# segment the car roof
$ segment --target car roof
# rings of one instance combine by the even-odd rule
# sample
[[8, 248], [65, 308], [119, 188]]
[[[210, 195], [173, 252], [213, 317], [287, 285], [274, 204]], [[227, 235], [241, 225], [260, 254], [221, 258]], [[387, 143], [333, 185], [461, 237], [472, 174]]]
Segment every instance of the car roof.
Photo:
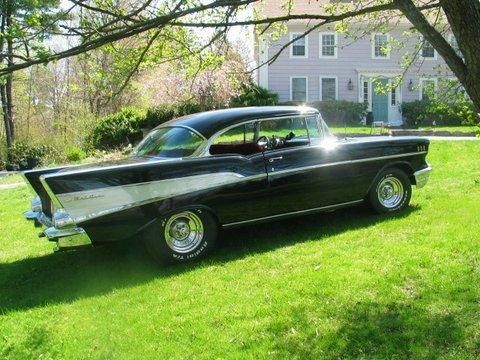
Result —
[[208, 111], [189, 115], [174, 119], [160, 125], [159, 127], [170, 126], [185, 126], [193, 129], [208, 139], [217, 132], [225, 128], [250, 120], [290, 116], [296, 116], [304, 114], [318, 114], [318, 110], [314, 108], [301, 106], [260, 106], [258, 107], [247, 107]]

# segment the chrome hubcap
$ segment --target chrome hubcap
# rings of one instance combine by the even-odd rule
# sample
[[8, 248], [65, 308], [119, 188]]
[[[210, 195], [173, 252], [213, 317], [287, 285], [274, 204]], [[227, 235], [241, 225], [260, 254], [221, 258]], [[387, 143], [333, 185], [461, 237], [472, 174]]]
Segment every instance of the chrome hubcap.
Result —
[[174, 215], [170, 217], [165, 225], [164, 235], [167, 245], [173, 250], [178, 253], [187, 253], [192, 251], [199, 245], [203, 238], [204, 232], [202, 221], [200, 219], [196, 214], [190, 211], [186, 211]]
[[394, 177], [390, 176], [382, 180], [377, 187], [377, 196], [379, 201], [384, 207], [389, 208], [394, 208], [400, 204], [404, 196], [404, 189], [402, 184], [400, 180]]

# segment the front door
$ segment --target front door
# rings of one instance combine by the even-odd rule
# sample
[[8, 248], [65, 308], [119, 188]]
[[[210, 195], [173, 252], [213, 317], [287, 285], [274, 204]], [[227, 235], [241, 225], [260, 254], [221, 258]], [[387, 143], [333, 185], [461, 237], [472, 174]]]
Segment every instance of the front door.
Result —
[[[350, 201], [356, 200], [354, 192], [352, 166], [340, 163], [349, 158], [348, 149], [342, 146], [333, 149], [322, 142], [322, 137], [317, 124], [316, 116], [307, 116], [288, 119], [262, 120], [259, 125], [259, 135], [268, 138], [269, 142], [268, 149], [264, 152], [265, 162], [268, 178], [270, 211], [271, 215], [276, 215], [317, 208]], [[329, 166], [333, 163], [337, 163], [337, 166]]]
[[384, 123], [388, 123], [388, 92], [386, 91], [382, 93], [377, 88], [379, 84], [383, 89], [389, 84], [388, 79], [377, 79], [372, 84], [372, 103], [373, 121], [383, 121]]

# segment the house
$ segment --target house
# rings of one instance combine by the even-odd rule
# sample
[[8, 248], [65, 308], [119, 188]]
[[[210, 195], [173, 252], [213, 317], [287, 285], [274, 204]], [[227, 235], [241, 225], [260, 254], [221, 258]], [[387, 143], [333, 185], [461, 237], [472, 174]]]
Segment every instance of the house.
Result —
[[[258, 67], [257, 72], [258, 84], [278, 94], [280, 102], [291, 101], [311, 102], [329, 100], [345, 100], [355, 102], [365, 102], [375, 121], [381, 121], [392, 126], [402, 125], [403, 121], [400, 109], [401, 103], [422, 99], [437, 91], [440, 78], [453, 76], [442, 59], [428, 42], [424, 41], [418, 33], [412, 31], [412, 25], [405, 20], [397, 20], [388, 31], [371, 31], [361, 24], [352, 24], [350, 29], [360, 36], [356, 39], [335, 31], [335, 26], [321, 27], [312, 31], [306, 37], [301, 37], [307, 29], [311, 29], [316, 23], [303, 20], [288, 21], [287, 31], [274, 41], [267, 30], [266, 35], [256, 39], [256, 60], [258, 65], [265, 64], [276, 55], [291, 40], [295, 41], [282, 51], [273, 63]], [[322, 8], [331, 0], [295, 0], [292, 14], [325, 13]], [[286, 15], [286, 10], [282, 7], [283, 1], [264, 0], [260, 3], [262, 16], [271, 17]], [[416, 61], [407, 69], [402, 65], [405, 54], [418, 54]], [[380, 91], [379, 83], [383, 85], [390, 84], [388, 91]], [[448, 41], [454, 41], [453, 35], [447, 33]], [[392, 89], [393, 84], [398, 84], [400, 79], [400, 85]], [[404, 42], [404, 46], [398, 46], [398, 42]]]

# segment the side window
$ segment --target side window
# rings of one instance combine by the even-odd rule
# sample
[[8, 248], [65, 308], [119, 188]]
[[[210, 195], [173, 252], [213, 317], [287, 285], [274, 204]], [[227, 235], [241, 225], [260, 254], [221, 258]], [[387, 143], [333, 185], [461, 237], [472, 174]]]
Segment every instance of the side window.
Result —
[[293, 118], [288, 118], [276, 119], [260, 121], [258, 124], [258, 138], [264, 137], [269, 141], [265, 150], [272, 150], [282, 148], [309, 145], [309, 138], [304, 117], [295, 117]]
[[245, 156], [260, 152], [262, 149], [255, 143], [255, 128], [254, 123], [247, 123], [233, 128], [220, 135], [215, 139], [210, 147], [209, 151], [211, 155], [230, 154], [236, 154]]
[[247, 124], [241, 125], [233, 128], [218, 136], [214, 142], [214, 144], [224, 144], [222, 145], [231, 144], [241, 144], [254, 141], [254, 127], [252, 122]]

